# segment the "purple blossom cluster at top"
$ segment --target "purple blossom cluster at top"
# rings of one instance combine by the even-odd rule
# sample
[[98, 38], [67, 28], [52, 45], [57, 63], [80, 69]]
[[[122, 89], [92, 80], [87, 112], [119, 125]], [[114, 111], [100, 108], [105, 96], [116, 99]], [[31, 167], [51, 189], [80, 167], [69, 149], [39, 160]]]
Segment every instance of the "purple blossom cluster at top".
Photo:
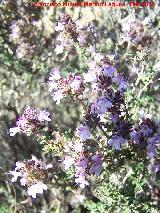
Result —
[[[127, 83], [123, 78], [121, 74], [118, 74], [116, 68], [111, 65], [111, 63], [108, 58], [100, 54], [97, 54], [94, 59], [94, 60], [89, 63], [89, 69], [87, 73], [83, 74], [83, 76], [79, 75], [68, 74], [66, 78], [65, 78], [61, 75], [59, 70], [55, 68], [51, 71], [49, 78], [48, 84], [50, 92], [54, 91], [52, 94], [54, 101], [56, 101], [58, 105], [63, 97], [74, 97], [74, 95], [77, 100], [77, 95], [82, 95], [85, 93], [85, 89], [87, 89], [89, 85], [90, 84], [92, 88], [92, 91], [96, 91], [101, 93], [102, 94], [92, 106], [93, 111], [96, 110], [98, 114], [104, 114], [106, 110], [112, 106], [112, 102], [114, 101], [114, 98], [119, 98], [118, 94], [123, 95], [123, 93], [126, 89], [127, 87]], [[117, 92], [114, 94], [113, 85], [117, 88]], [[112, 94], [115, 96], [111, 96]]]
[[39, 112], [38, 111], [34, 109], [29, 106], [24, 112], [21, 116], [19, 116], [16, 123], [17, 127], [10, 128], [10, 136], [14, 136], [16, 133], [21, 132], [26, 134], [27, 135], [31, 135], [34, 131], [37, 135], [38, 134], [40, 129], [43, 128], [45, 120], [46, 121], [51, 121], [50, 117], [49, 119], [50, 113], [44, 110]]
[[59, 32], [59, 34], [57, 38], [57, 40], [59, 43], [56, 47], [55, 52], [56, 50], [56, 54], [60, 54], [64, 52], [64, 50], [65, 50], [69, 52], [73, 52], [75, 48], [75, 42], [78, 42], [80, 46], [84, 47], [88, 47], [93, 44], [95, 40], [96, 34], [92, 25], [90, 24], [87, 26], [81, 26], [77, 21], [77, 23], [72, 20], [70, 16], [66, 14], [62, 14], [58, 23], [56, 27], [55, 26], [55, 30]]

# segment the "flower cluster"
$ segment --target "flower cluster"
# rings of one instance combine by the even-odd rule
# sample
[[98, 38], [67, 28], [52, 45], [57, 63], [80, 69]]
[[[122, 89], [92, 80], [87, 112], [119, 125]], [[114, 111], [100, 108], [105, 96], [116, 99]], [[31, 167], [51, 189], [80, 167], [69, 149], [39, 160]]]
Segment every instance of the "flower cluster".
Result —
[[10, 128], [10, 136], [14, 136], [16, 133], [21, 132], [26, 134], [27, 135], [31, 135], [32, 133], [36, 133], [38, 136], [40, 129], [42, 129], [44, 127], [45, 121], [51, 121], [50, 117], [49, 119], [50, 113], [44, 110], [39, 112], [38, 111], [34, 109], [29, 106], [30, 107], [27, 107], [23, 114], [18, 118], [16, 123], [17, 127]]
[[56, 51], [57, 54], [60, 54], [64, 52], [64, 50], [68, 51], [69, 52], [73, 52], [74, 50], [74, 43], [77, 42], [78, 42], [80, 46], [84, 47], [88, 47], [94, 43], [96, 34], [95, 34], [93, 26], [90, 24], [87, 26], [82, 26], [79, 24], [73, 21], [70, 16], [66, 14], [62, 14], [58, 23], [55, 29], [55, 30], [59, 32], [57, 39], [59, 43], [56, 47], [55, 51]]
[[13, 21], [11, 27], [10, 25], [11, 32], [9, 36], [10, 37], [10, 41], [17, 45], [18, 45], [16, 51], [17, 58], [24, 60], [28, 60], [28, 59], [32, 58], [35, 50], [35, 45], [31, 44], [30, 39], [30, 37], [33, 37], [33, 32], [34, 32], [36, 28], [34, 24], [34, 22], [29, 24], [25, 19], [16, 21]]
[[23, 20], [17, 20], [19, 21], [14, 21], [11, 26], [10, 29], [11, 29], [10, 40], [14, 42], [14, 43], [18, 43], [17, 42], [19, 43], [20, 38], [21, 39], [24, 33], [24, 30], [26, 30], [26, 22]]
[[56, 101], [58, 105], [63, 97], [67, 97], [67, 96], [75, 98], [74, 97], [74, 96], [78, 97], [83, 92], [84, 88], [81, 76], [80, 75], [76, 75], [70, 74], [65, 78], [61, 76], [59, 70], [57, 69], [53, 69], [51, 72], [48, 83], [49, 89], [49, 90], [51, 93], [53, 89], [54, 91], [52, 94], [54, 101]]
[[82, 189], [83, 188], [87, 185], [89, 185], [89, 183], [87, 180], [87, 176], [94, 175], [99, 176], [103, 167], [102, 166], [103, 160], [102, 162], [102, 157], [100, 154], [90, 155], [89, 155], [88, 151], [84, 151], [78, 154], [75, 158], [68, 156], [66, 156], [63, 162], [64, 165], [66, 170], [70, 168], [73, 165], [75, 165], [76, 172], [75, 175], [75, 183], [79, 185]]
[[127, 24], [125, 23], [123, 26], [123, 33], [122, 38], [123, 42], [127, 42], [129, 46], [130, 49], [134, 50], [138, 50], [138, 51], [142, 50], [143, 47], [148, 45], [150, 44], [152, 39], [150, 34], [146, 28], [144, 24], [136, 21], [133, 21]]
[[36, 158], [37, 157], [31, 156], [33, 157], [29, 160], [21, 162], [17, 162], [14, 170], [9, 172], [10, 175], [14, 175], [13, 176], [11, 180], [12, 182], [16, 182], [19, 177], [20, 179], [20, 183], [22, 186], [26, 186], [28, 190], [27, 191], [28, 195], [34, 197], [32, 198], [36, 198], [36, 195], [39, 194], [43, 194], [43, 191], [48, 189], [46, 188], [48, 188], [46, 184], [49, 181], [48, 176], [47, 169], [47, 165], [41, 161]]
[[32, 58], [34, 51], [34, 46], [31, 46], [30, 43], [24, 42], [22, 43], [20, 43], [16, 51], [17, 58], [21, 59], [25, 59], [27, 55], [28, 59], [31, 58]]
[[160, 143], [160, 123], [159, 121], [155, 122], [152, 119], [150, 115], [143, 115], [139, 124], [139, 125], [133, 127], [133, 131], [131, 131], [130, 135], [131, 139], [136, 145], [137, 146], [141, 148], [142, 152], [144, 152], [144, 156], [150, 159], [151, 161], [152, 168], [151, 171], [157, 173], [155, 172], [160, 171], [160, 165], [159, 161], [158, 150]]

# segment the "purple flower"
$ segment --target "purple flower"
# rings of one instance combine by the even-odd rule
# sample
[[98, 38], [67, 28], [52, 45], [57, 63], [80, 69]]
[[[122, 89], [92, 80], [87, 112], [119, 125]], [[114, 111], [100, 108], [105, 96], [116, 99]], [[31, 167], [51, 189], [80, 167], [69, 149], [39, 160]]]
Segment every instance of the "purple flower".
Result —
[[92, 110], [92, 113], [95, 114], [95, 113], [101, 115], [105, 114], [105, 112], [106, 112], [108, 108], [112, 107], [112, 103], [105, 97], [103, 97], [103, 96], [99, 98], [96, 103], [91, 106]]
[[153, 158], [157, 156], [157, 143], [160, 142], [160, 135], [158, 135], [152, 138], [151, 139], [151, 140], [147, 147], [147, 155], [149, 158]]
[[87, 125], [81, 125], [81, 127], [77, 129], [76, 133], [79, 138], [80, 138], [82, 142], [85, 141], [90, 138], [91, 134], [89, 129]]
[[108, 142], [109, 146], [112, 146], [113, 148], [113, 145], [116, 150], [120, 150], [122, 144], [126, 143], [126, 140], [123, 138], [119, 136], [112, 136], [112, 137]]
[[153, 158], [157, 156], [157, 153], [156, 148], [157, 148], [154, 144], [150, 143], [147, 147], [147, 155], [149, 158]]
[[154, 131], [146, 125], [142, 125], [141, 127], [141, 131], [144, 136], [148, 136]]
[[79, 42], [80, 46], [84, 46], [86, 43], [86, 39], [82, 36], [81, 35], [77, 37], [77, 39]]
[[76, 165], [79, 167], [86, 169], [88, 166], [88, 162], [89, 162], [87, 158], [85, 156], [81, 156], [78, 161]]
[[109, 115], [109, 119], [110, 118], [112, 122], [116, 123], [119, 119], [119, 117], [118, 113], [112, 114], [114, 113], [110, 113]]
[[49, 119], [50, 113], [44, 110], [39, 112], [38, 111], [34, 109], [29, 106], [24, 112], [25, 113], [20, 116], [19, 117], [16, 123], [17, 127], [11, 128], [10, 129], [10, 136], [14, 136], [16, 133], [21, 132], [22, 132], [28, 135], [31, 135], [33, 132], [34, 131], [37, 133], [42, 126], [44, 125], [44, 121], [51, 121], [50, 117]]
[[97, 154], [93, 156], [92, 155], [91, 162], [92, 160], [92, 164], [89, 170], [90, 175], [91, 174], [96, 174], [94, 175], [99, 176], [101, 171], [103, 167], [102, 166], [102, 159], [101, 155]]
[[104, 77], [105, 76], [113, 77], [114, 73], [116, 72], [116, 68], [113, 67], [109, 65], [107, 66], [105, 66], [103, 70]]
[[137, 144], [139, 144], [140, 134], [140, 133], [134, 130], [131, 132], [130, 131], [130, 136], [132, 140], [135, 140], [133, 141]]
[[154, 144], [158, 144], [156, 143], [160, 142], [160, 135], [159, 134], [157, 135], [156, 136], [152, 138], [151, 143]]
[[113, 83], [116, 83], [118, 86], [118, 90], [120, 91], [124, 91], [127, 87], [127, 82], [123, 80], [122, 76], [123, 75], [119, 74], [118, 75], [112, 78]]
[[160, 165], [156, 164], [158, 165], [154, 165], [153, 168], [153, 170], [155, 173], [160, 172]]

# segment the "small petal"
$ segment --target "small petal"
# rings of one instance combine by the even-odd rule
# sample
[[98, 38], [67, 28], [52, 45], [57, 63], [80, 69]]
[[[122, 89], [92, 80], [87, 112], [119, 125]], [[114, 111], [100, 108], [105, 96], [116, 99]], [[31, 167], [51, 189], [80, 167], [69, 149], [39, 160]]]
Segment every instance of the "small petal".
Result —
[[19, 127], [14, 127], [9, 129], [10, 136], [13, 136], [18, 133], [22, 131], [21, 130]]
[[58, 92], [54, 92], [52, 96], [53, 96], [54, 101], [55, 101], [58, 103], [56, 104], [60, 104], [60, 101], [63, 97], [63, 95], [61, 91], [56, 91]]
[[45, 111], [40, 111], [40, 113], [38, 119], [41, 121], [51, 121], [50, 117], [49, 119], [50, 113], [44, 110]]
[[64, 29], [64, 25], [63, 24], [59, 22], [57, 26], [55, 28], [56, 31], [63, 31]]

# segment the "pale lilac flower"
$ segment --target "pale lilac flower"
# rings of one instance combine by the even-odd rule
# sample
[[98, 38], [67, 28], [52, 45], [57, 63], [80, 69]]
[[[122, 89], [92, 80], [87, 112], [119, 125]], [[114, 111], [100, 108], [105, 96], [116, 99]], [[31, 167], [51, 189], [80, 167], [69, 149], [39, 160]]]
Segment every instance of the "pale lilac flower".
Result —
[[64, 49], [64, 45], [62, 43], [61, 45], [57, 45], [55, 49], [55, 51], [57, 55], [63, 53]]
[[83, 143], [76, 143], [73, 148], [75, 151], [76, 152], [82, 152], [83, 150]]
[[86, 43], [86, 39], [82, 36], [78, 36], [77, 39], [79, 42], [80, 46], [84, 46]]
[[53, 91], [51, 90], [58, 89], [58, 83], [54, 81], [48, 81], [47, 83], [49, 88], [48, 91], [51, 92]]
[[78, 91], [80, 89], [82, 82], [81, 76], [76, 76], [70, 85], [72, 89], [75, 89], [73, 90]]
[[88, 181], [86, 181], [85, 176], [79, 175], [75, 180], [76, 183], [80, 185], [79, 186], [82, 188], [85, 188], [86, 185], [89, 185]]
[[112, 136], [112, 137], [108, 142], [109, 146], [112, 146], [113, 148], [113, 145], [116, 150], [120, 150], [122, 144], [124, 144], [126, 142], [125, 139], [119, 136]]
[[74, 158], [73, 158], [69, 156], [65, 156], [65, 161], [64, 159], [63, 163], [65, 166], [65, 170], [67, 170], [73, 165], [75, 161]]
[[146, 114], [142, 108], [139, 112], [139, 114], [142, 120], [143, 119], [147, 119], [147, 118], [151, 120], [152, 119], [152, 115], [150, 114]]
[[20, 161], [16, 162], [16, 166], [15, 171], [19, 170], [23, 167], [24, 167], [25, 164], [22, 162], [18, 162]]
[[97, 78], [96, 73], [89, 71], [91, 72], [85, 73], [83, 74], [84, 80], [85, 83], [89, 82], [93, 82], [97, 81]]
[[13, 182], [17, 181], [18, 176], [20, 178], [20, 182], [22, 186], [26, 186], [28, 189], [27, 193], [34, 198], [36, 198], [36, 194], [39, 193], [43, 194], [43, 190], [46, 190], [47, 188], [46, 184], [43, 183], [46, 183], [48, 180], [46, 164], [39, 160], [34, 156], [31, 156], [33, 157], [29, 160], [21, 162], [17, 162], [16, 165], [16, 167], [14, 171], [10, 171], [9, 174], [13, 175], [12, 179], [10, 180]]
[[100, 62], [102, 62], [100, 61], [104, 59], [104, 55], [100, 53], [96, 53], [95, 58], [94, 56], [95, 61]]
[[14, 127], [9, 129], [10, 136], [13, 136], [22, 131], [21, 130], [19, 127]]
[[26, 177], [24, 177], [20, 179], [20, 182], [22, 186], [25, 186], [27, 184], [27, 180]]
[[40, 111], [38, 119], [41, 121], [51, 121], [50, 117], [49, 119], [50, 113], [44, 110], [42, 111]]
[[55, 80], [59, 80], [61, 78], [60, 71], [57, 69], [55, 68], [51, 70], [51, 75], [50, 73], [49, 80], [51, 81]]
[[62, 23], [58, 22], [58, 24], [55, 28], [56, 31], [63, 31], [64, 29], [64, 25]]
[[58, 91], [54, 92], [52, 96], [55, 102], [56, 100], [57, 103], [55, 104], [60, 104], [60, 101], [63, 97], [63, 95], [61, 91]]
[[77, 195], [76, 198], [80, 201], [78, 202], [83, 203], [86, 198], [84, 195], [79, 195], [81, 194]]
[[25, 27], [25, 22], [22, 20], [17, 20], [19, 21], [12, 22], [11, 28], [10, 26], [12, 32], [9, 37], [10, 37], [10, 40], [14, 41], [18, 40], [17, 41], [21, 38], [23, 31], [23, 30]]
[[24, 43], [20, 43], [20, 44], [16, 50], [16, 54], [17, 58], [21, 59], [26, 60], [29, 58], [31, 58], [34, 52], [34, 50], [33, 46], [32, 46], [28, 43], [26, 42], [22, 42]]
[[10, 171], [9, 174], [13, 175], [12, 179], [11, 180], [12, 182], [16, 182], [18, 177], [21, 177], [22, 173], [17, 171]]
[[45, 163], [40, 160], [38, 160], [33, 154], [31, 160], [32, 161], [34, 161], [34, 165], [39, 167], [39, 169], [46, 170], [47, 166]]
[[76, 178], [75, 177], [75, 182], [80, 185], [81, 188], [83, 188], [87, 185], [89, 185], [88, 181], [86, 181], [86, 176], [85, 172], [83, 168], [78, 168], [78, 170], [75, 176]]
[[89, 129], [87, 125], [81, 125], [80, 128], [77, 129], [76, 133], [79, 138], [80, 136], [80, 138], [82, 142], [85, 141], [90, 138], [91, 134]]
[[34, 184], [29, 187], [27, 191], [28, 195], [34, 197], [32, 198], [36, 198], [36, 194], [43, 194], [44, 189], [45, 190], [47, 190], [48, 186], [47, 188], [47, 185], [41, 182], [37, 182], [39, 183]]

